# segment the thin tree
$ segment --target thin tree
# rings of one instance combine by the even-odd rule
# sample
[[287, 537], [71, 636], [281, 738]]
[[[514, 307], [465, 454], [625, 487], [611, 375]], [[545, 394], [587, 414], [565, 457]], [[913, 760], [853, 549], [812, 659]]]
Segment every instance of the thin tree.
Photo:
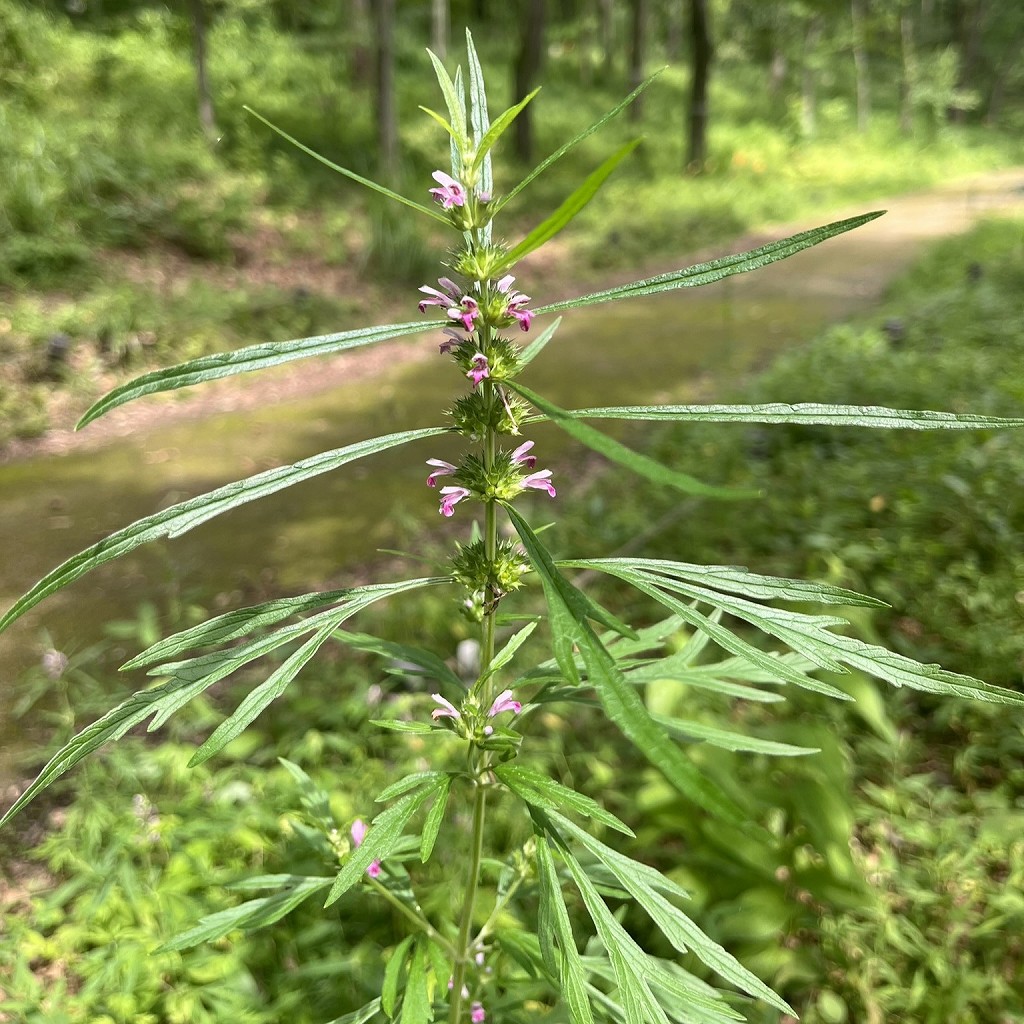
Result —
[[432, 48], [435, 53], [442, 61], [447, 58], [448, 44], [450, 29], [450, 5], [449, 0], [431, 0], [431, 34]]
[[385, 181], [394, 183], [397, 179], [398, 163], [398, 130], [394, 90], [395, 55], [394, 50], [394, 24], [395, 0], [375, 0], [373, 7], [375, 27], [376, 61], [376, 108], [378, 136], [378, 156], [380, 172]]
[[871, 97], [865, 25], [868, 5], [868, 0], [850, 0], [850, 9], [852, 25], [852, 46], [856, 80], [856, 102], [858, 130], [863, 133], [868, 130], [871, 112]]
[[[644, 73], [646, 42], [647, 0], [631, 0], [631, 24], [629, 66], [629, 86], [632, 90], [644, 80]], [[638, 96], [631, 104], [628, 111], [628, 119], [634, 123], [641, 120], [643, 111], [643, 96]]]
[[206, 31], [204, 0], [190, 0], [190, 8], [193, 31], [194, 57], [196, 76], [199, 121], [205, 134], [212, 141], [216, 139], [217, 133], [214, 111], [207, 70]]
[[[514, 67], [514, 93], [516, 102], [522, 100], [533, 89], [542, 67], [543, 59], [546, 7], [546, 0], [520, 0], [519, 8], [521, 25], [520, 44]], [[533, 158], [534, 143], [533, 120], [532, 115], [534, 104], [528, 104], [515, 120], [513, 141], [516, 157], [524, 162], [531, 162]]]
[[698, 173], [703, 170], [707, 160], [707, 132], [709, 116], [708, 87], [713, 56], [707, 0], [690, 0], [690, 34], [692, 58], [692, 76], [687, 118], [688, 123], [686, 166], [688, 171]]

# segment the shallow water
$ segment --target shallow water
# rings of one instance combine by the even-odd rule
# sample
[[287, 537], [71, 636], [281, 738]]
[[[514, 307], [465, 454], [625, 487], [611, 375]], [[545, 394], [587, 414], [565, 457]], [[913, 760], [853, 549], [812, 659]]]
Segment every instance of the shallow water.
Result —
[[[714, 399], [722, 387], [833, 321], [870, 308], [929, 239], [962, 231], [987, 210], [1024, 207], [1024, 170], [892, 200], [887, 217], [768, 268], [711, 286], [568, 313], [556, 337], [522, 379], [564, 407]], [[437, 422], [453, 383], [451, 364], [441, 358], [392, 369], [385, 383], [362, 381], [305, 399], [250, 412], [176, 423], [100, 448], [0, 465], [0, 530], [5, 552], [0, 567], [0, 607], [5, 607], [60, 561], [135, 519], [234, 479], [372, 436]], [[259, 595], [266, 586], [291, 591], [312, 587], [409, 540], [411, 524], [436, 516], [436, 495], [423, 487], [425, 458], [454, 456], [458, 442], [445, 438], [375, 456], [225, 515], [174, 541], [160, 542], [93, 572], [33, 610], [0, 638], [0, 694], [19, 670], [39, 659], [47, 632], [56, 648], [72, 652], [96, 642], [109, 619], [130, 618], [141, 600], [155, 600], [170, 581], [187, 593]], [[577, 453], [547, 427], [538, 446], [542, 465], [554, 466], [561, 477], [560, 498], [571, 500], [571, 469]], [[0, 784], [7, 780], [26, 736], [0, 700]], [[879, 206], [867, 205], [823, 215], [817, 224]], [[408, 344], [431, 344], [424, 335]]]

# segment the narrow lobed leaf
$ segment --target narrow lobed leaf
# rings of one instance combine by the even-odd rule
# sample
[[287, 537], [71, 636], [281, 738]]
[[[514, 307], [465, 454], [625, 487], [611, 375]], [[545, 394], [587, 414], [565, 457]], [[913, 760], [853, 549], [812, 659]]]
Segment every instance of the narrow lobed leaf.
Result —
[[371, 190], [443, 223], [448, 226], [450, 221], [436, 210], [401, 195], [387, 187], [364, 177], [335, 163], [308, 147], [249, 107], [243, 104], [243, 109], [256, 118], [273, 131], [297, 148], [322, 164]]
[[425, 863], [429, 860], [443, 821], [454, 777], [448, 773], [440, 786], [437, 797], [426, 816], [421, 836], [420, 849], [421, 862]]
[[884, 211], [877, 211], [829, 224], [744, 252], [676, 271], [572, 299], [535, 308], [535, 314], [553, 312], [606, 302], [652, 294], [682, 287], [696, 287], [712, 283], [732, 275], [751, 271], [788, 257], [837, 235], [857, 228], [883, 215]]
[[116, 387], [90, 407], [75, 426], [79, 429], [113, 409], [141, 397], [191, 386], [195, 384], [260, 370], [302, 358], [334, 354], [382, 341], [445, 327], [446, 321], [419, 321], [407, 323], [371, 327], [281, 342], [259, 344], [228, 352], [208, 355], [178, 365], [149, 372]]
[[0, 631], [42, 600], [99, 566], [156, 539], [176, 537], [227, 511], [335, 469], [352, 461], [417, 440], [446, 433], [446, 429], [438, 427], [407, 431], [371, 439], [305, 459], [291, 465], [272, 469], [240, 481], [234, 482], [141, 519], [77, 554], [49, 573], [11, 607], [0, 620]]

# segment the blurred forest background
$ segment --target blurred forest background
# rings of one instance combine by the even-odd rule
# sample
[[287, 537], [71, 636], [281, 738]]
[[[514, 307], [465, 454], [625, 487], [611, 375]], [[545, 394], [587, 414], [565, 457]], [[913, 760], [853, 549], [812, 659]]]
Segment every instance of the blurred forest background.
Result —
[[[242, 345], [409, 318], [411, 287], [435, 277], [446, 240], [298, 152], [245, 112], [246, 104], [326, 157], [422, 201], [447, 143], [417, 105], [440, 105], [423, 47], [456, 64], [468, 25], [490, 73], [494, 110], [543, 85], [497, 160], [499, 192], [660, 66], [666, 69], [624, 116], [575, 151], [513, 208], [508, 233], [538, 221], [618, 143], [642, 133], [647, 142], [577, 221], [556, 265], [544, 268], [546, 299], [595, 281], [668, 266], [765, 225], [1024, 162], [1024, 6], [1016, 0], [196, 0], [0, 0], [0, 451], [67, 424], [103, 389], [153, 366]], [[550, 764], [639, 828], [641, 849], [693, 893], [699, 923], [787, 997], [810, 1024], [1017, 1024], [1024, 1019], [1024, 738], [1020, 715], [884, 689], [853, 675], [830, 681], [857, 696], [857, 705], [830, 708], [804, 694], [727, 711], [715, 695], [676, 684], [650, 687], [653, 709], [744, 729], [823, 750], [817, 757], [773, 760], [692, 743], [692, 758], [746, 803], [773, 838], [765, 843], [726, 829], [680, 799], [606, 732], [551, 714], [545, 722]], [[215, 763], [183, 767], [234, 691], [204, 701], [164, 732], [165, 745], [137, 737], [84, 767], [0, 848], [0, 1022], [111, 1024], [318, 1024], [362, 1004], [378, 990], [392, 934], [390, 917], [368, 900], [325, 915], [305, 906], [275, 926], [214, 948], [150, 957], [155, 943], [238, 899], [222, 885], [305, 857], [294, 782], [275, 760], [286, 755], [328, 784], [340, 821], [368, 812], [365, 800], [418, 758], [416, 746], [369, 729], [369, 698], [392, 702], [395, 717], [415, 704], [373, 660], [349, 654], [316, 668]], [[869, 437], [803, 428], [767, 434], [709, 427], [647, 432], [640, 443], [705, 478], [761, 487], [767, 498], [755, 504], [692, 508], [647, 487], [611, 488], [599, 477], [559, 509], [558, 546], [611, 551], [642, 535], [649, 553], [826, 579], [882, 596], [894, 610], [856, 619], [860, 634], [1005, 686], [1021, 687], [1024, 658], [1024, 452], [1015, 434]], [[892, 285], [883, 304], [789, 352], [751, 381], [715, 380], [715, 398], [749, 401], [833, 401], [1017, 415], [1024, 406], [1024, 224], [1004, 218], [942, 243]], [[110, 706], [121, 692], [110, 666], [159, 634], [189, 624], [225, 598], [175, 581], [55, 672], [53, 659], [24, 674], [9, 703], [15, 720], [46, 720], [50, 745]], [[379, 630], [416, 630], [447, 651], [466, 635], [446, 603], [380, 611]], [[755, 1024], [778, 1024], [777, 1014], [746, 1008]], [[423, 536], [416, 550], [440, 559], [440, 545]], [[658, 946], [640, 914], [629, 929]]]

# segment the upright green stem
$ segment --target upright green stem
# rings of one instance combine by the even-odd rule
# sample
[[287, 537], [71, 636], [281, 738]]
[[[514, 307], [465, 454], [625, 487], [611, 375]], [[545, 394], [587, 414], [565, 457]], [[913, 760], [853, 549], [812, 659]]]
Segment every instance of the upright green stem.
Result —
[[471, 858], [461, 922], [457, 943], [458, 955], [454, 965], [452, 995], [450, 1003], [449, 1024], [460, 1024], [464, 1002], [463, 991], [468, 963], [471, 957], [470, 936], [483, 852], [486, 793], [486, 787], [477, 779], [473, 813], [473, 832]]

